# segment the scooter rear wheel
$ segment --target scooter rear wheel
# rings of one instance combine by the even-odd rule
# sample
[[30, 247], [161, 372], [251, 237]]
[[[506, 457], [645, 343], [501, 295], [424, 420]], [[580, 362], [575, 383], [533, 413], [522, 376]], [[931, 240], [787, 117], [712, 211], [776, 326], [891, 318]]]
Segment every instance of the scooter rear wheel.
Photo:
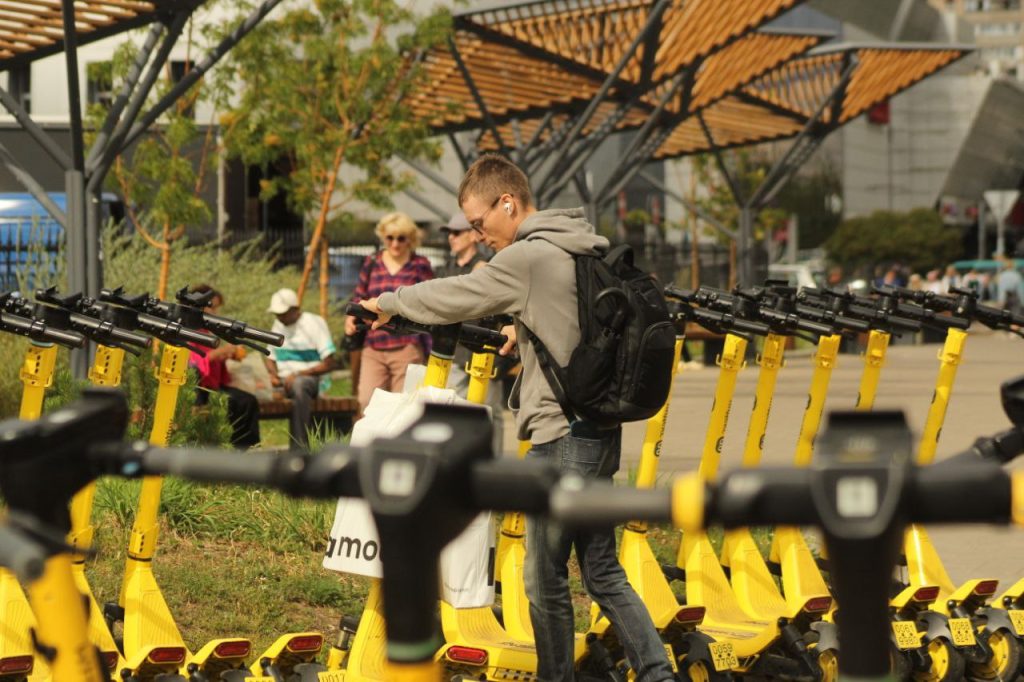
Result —
[[981, 681], [996, 680], [1015, 680], [1020, 673], [1022, 658], [1022, 649], [1020, 641], [1006, 630], [998, 630], [990, 635], [988, 642], [993, 654], [990, 659], [981, 663], [972, 663], [968, 665], [967, 676], [969, 680]]
[[963, 679], [966, 667], [965, 659], [946, 639], [938, 638], [928, 643], [927, 650], [931, 660], [931, 665], [927, 670], [914, 672], [912, 679], [916, 682], [956, 682]]
[[821, 677], [821, 682], [836, 682], [839, 678], [838, 657], [836, 649], [829, 649], [824, 651], [819, 655], [818, 662], [822, 674]]

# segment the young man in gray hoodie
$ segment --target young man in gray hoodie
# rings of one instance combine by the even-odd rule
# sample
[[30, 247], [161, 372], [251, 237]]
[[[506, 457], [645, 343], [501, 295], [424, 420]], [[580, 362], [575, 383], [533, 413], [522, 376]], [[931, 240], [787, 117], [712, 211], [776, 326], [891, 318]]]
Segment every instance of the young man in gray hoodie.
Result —
[[[574, 255], [600, 255], [610, 247], [606, 238], [596, 235], [580, 209], [538, 211], [533, 205], [527, 179], [520, 169], [504, 157], [491, 154], [479, 158], [469, 169], [459, 188], [459, 203], [470, 224], [497, 253], [487, 266], [465, 275], [419, 283], [361, 302], [364, 307], [379, 314], [378, 327], [394, 314], [425, 324], [447, 324], [499, 314], [513, 314], [516, 328], [502, 354], [510, 351], [516, 337], [525, 339], [524, 325], [537, 335], [557, 362], [564, 366], [580, 339]], [[529, 518], [525, 578], [538, 658], [538, 678], [546, 682], [571, 682], [574, 678], [574, 617], [568, 582], [567, 561], [574, 545], [586, 589], [613, 624], [639, 682], [658, 682], [675, 679], [668, 658], [646, 607], [628, 583], [617, 557], [613, 530], [561, 532], [554, 543], [543, 542], [555, 529], [543, 518]], [[619, 467], [621, 428], [601, 430], [587, 421], [568, 421], [541, 370], [532, 345], [525, 341], [519, 348], [523, 367], [512, 393], [510, 407], [515, 411], [519, 438], [533, 443], [528, 456], [546, 459], [566, 470], [593, 477], [611, 477]]]

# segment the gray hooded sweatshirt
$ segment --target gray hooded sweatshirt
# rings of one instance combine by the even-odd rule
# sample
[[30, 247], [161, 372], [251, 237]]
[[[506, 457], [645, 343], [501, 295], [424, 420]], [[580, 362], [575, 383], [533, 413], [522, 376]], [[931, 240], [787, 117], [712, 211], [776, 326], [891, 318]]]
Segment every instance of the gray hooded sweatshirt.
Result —
[[423, 282], [380, 295], [379, 306], [384, 312], [427, 324], [447, 324], [499, 314], [511, 314], [515, 317], [522, 367], [509, 404], [516, 414], [519, 438], [541, 444], [560, 438], [569, 432], [569, 424], [539, 366], [536, 355], [523, 330], [524, 324], [537, 335], [560, 365], [566, 365], [580, 338], [574, 261], [572, 255], [601, 255], [609, 248], [608, 240], [596, 234], [593, 227], [583, 217], [583, 209], [554, 209], [535, 212], [521, 223], [514, 242], [500, 251], [486, 266], [466, 275]]

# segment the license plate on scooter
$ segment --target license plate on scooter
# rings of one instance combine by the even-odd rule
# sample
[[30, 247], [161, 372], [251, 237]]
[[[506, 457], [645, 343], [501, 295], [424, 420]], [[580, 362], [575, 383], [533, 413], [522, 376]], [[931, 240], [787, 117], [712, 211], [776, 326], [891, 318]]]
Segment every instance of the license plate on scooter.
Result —
[[340, 671], [327, 671], [318, 673], [318, 682], [344, 682], [345, 676], [344, 672]]
[[969, 618], [949, 618], [949, 625], [954, 646], [974, 646], [976, 642], [975, 632], [972, 624]]
[[910, 621], [894, 621], [892, 626], [897, 646], [900, 650], [905, 650], [919, 647], [921, 643], [917, 628], [915, 623]]
[[714, 667], [717, 672], [720, 672], [733, 669], [738, 667], [738, 660], [734, 652], [733, 645], [728, 642], [711, 642], [709, 647]]
[[1008, 610], [1008, 614], [1017, 636], [1024, 636], [1024, 610], [1010, 609], [1012, 610]]

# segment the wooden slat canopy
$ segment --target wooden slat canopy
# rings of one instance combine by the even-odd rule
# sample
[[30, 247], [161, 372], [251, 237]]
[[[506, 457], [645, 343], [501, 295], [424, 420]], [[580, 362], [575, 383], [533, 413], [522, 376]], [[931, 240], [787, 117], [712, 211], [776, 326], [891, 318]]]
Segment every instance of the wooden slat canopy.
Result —
[[[526, 138], [538, 122], [530, 120], [552, 111], [565, 114], [583, 109], [600, 90], [606, 74], [594, 75], [570, 69], [539, 54], [525, 53], [510, 45], [493, 43], [475, 33], [459, 30], [452, 41], [469, 77], [465, 75], [450, 47], [436, 47], [426, 55], [424, 63], [429, 75], [427, 88], [412, 96], [413, 105], [438, 133], [480, 128], [485, 117], [471, 88], [470, 79], [491, 116], [498, 124], [503, 138], [514, 139], [510, 121], [516, 118]], [[664, 107], [668, 115], [694, 113], [738, 88], [819, 44], [825, 36], [814, 34], [770, 32], [754, 32], [733, 40], [696, 66], [691, 83]], [[640, 92], [625, 88], [614, 91], [586, 127], [591, 130], [601, 125], [615, 112], [617, 104], [633, 98], [634, 102], [618, 128], [641, 126], [664, 94], [673, 86], [671, 80], [663, 80]], [[491, 148], [496, 147], [491, 136], [481, 143]], [[672, 76], [677, 76], [686, 69], [680, 66]]]
[[[61, 0], [0, 0], [0, 71], [31, 61], [62, 52], [64, 41]], [[155, 20], [160, 9], [178, 9], [184, 6], [196, 6], [203, 0], [75, 0], [75, 22], [78, 44], [85, 44], [145, 25]]]
[[[827, 128], [838, 127], [968, 54], [968, 48], [924, 45], [828, 45], [813, 50], [805, 56], [791, 60], [707, 108], [703, 113], [715, 147], [725, 148], [788, 138], [799, 133], [836, 87], [847, 64], [854, 63], [854, 71], [838, 104], [823, 111], [819, 124]], [[710, 151], [712, 147], [696, 120], [680, 124], [654, 154], [652, 158], [660, 159]]]

